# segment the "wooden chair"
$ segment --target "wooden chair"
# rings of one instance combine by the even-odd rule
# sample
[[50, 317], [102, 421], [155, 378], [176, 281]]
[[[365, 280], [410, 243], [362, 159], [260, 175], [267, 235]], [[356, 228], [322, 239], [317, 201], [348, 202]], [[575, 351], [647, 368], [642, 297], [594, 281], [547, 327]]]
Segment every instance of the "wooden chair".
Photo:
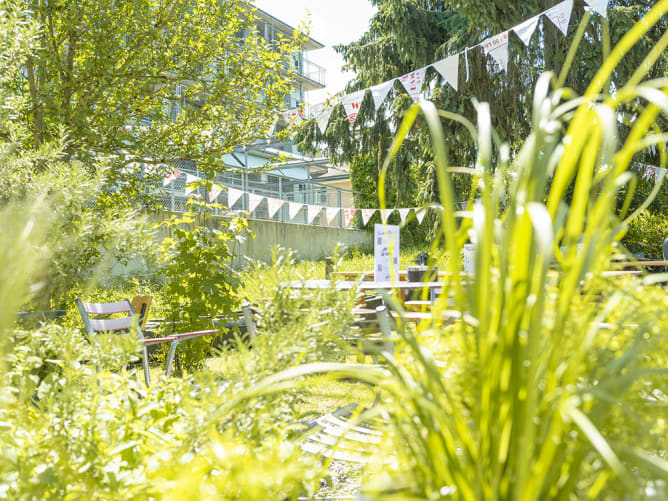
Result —
[[[76, 302], [87, 332], [91, 335], [101, 332], [112, 332], [127, 331], [131, 329], [135, 323], [133, 308], [128, 300], [111, 303], [86, 303], [77, 297]], [[143, 334], [138, 322], [136, 326], [138, 337], [142, 345], [142, 361], [146, 385], [150, 387], [150, 379], [147, 346], [165, 343], [171, 344], [166, 364], [166, 375], [170, 376], [172, 366], [178, 345], [182, 341], [207, 335], [218, 334], [219, 329], [201, 331], [170, 335], [166, 337], [146, 339]], [[127, 314], [120, 318], [93, 318], [101, 315], [108, 316], [114, 314]]]

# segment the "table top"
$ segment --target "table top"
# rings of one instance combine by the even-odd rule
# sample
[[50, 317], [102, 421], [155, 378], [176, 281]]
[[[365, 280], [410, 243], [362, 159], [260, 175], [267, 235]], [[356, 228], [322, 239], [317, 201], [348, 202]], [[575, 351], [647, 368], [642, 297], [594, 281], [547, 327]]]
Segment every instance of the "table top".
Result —
[[610, 266], [617, 267], [630, 267], [634, 266], [643, 267], [668, 266], [668, 260], [643, 260], [641, 261], [612, 261]]
[[408, 282], [404, 281], [392, 282], [379, 282], [369, 281], [363, 282], [339, 280], [335, 281], [329, 280], [293, 280], [295, 281], [282, 282], [280, 286], [298, 289], [321, 289], [334, 287], [338, 290], [348, 290], [356, 287], [358, 290], [363, 291], [385, 289], [393, 289], [410, 290], [427, 288], [434, 289], [442, 288], [447, 284], [444, 282]]

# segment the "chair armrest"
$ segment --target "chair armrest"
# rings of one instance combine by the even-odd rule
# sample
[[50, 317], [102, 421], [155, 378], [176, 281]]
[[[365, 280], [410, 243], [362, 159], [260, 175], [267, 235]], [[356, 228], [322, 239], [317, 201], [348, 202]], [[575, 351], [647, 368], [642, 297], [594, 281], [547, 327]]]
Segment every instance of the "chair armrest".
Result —
[[153, 338], [141, 339], [140, 342], [144, 345], [150, 345], [162, 343], [167, 342], [172, 342], [176, 340], [176, 336], [166, 336], [168, 337], [160, 338]]
[[205, 335], [216, 334], [220, 333], [220, 329], [215, 329], [213, 330], [208, 330], [192, 332], [186, 333], [174, 334], [170, 337], [180, 340], [193, 338], [200, 337]]

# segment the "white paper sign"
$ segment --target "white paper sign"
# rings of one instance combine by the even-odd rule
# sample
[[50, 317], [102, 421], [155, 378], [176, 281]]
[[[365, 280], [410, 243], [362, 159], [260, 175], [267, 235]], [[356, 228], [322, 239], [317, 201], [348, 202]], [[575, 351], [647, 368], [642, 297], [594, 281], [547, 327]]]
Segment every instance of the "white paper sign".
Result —
[[399, 259], [400, 237], [399, 226], [391, 225], [376, 224], [374, 227], [374, 281], [399, 281]]
[[417, 101], [421, 95], [422, 88], [426, 72], [427, 67], [425, 67], [399, 77], [399, 79], [407, 91], [414, 101]]
[[537, 15], [518, 25], [513, 28], [515, 32], [525, 45], [528, 46], [533, 35], [537, 27], [538, 23], [540, 19], [540, 15]]
[[507, 71], [508, 61], [509, 58], [508, 53], [508, 33], [507, 31], [489, 38], [481, 43], [483, 50], [486, 55], [491, 55], [495, 61], [503, 71]]
[[370, 88], [374, 102], [375, 108], [377, 111], [386, 98], [393, 85], [394, 79], [386, 82], [379, 84]]
[[545, 11], [545, 15], [558, 27], [565, 37], [567, 35], [573, 4], [573, 0], [566, 0]]
[[355, 121], [359, 113], [361, 104], [364, 98], [365, 90], [361, 90], [345, 96], [342, 99], [342, 100], [346, 114], [352, 126]]
[[451, 87], [457, 92], [458, 86], [458, 78], [459, 58], [459, 54], [450, 56], [433, 64], [433, 66]]

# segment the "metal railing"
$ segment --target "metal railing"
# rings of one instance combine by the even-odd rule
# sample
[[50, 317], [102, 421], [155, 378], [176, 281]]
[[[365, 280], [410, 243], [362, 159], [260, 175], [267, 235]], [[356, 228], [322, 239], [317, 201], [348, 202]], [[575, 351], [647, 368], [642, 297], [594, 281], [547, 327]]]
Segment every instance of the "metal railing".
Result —
[[[239, 169], [233, 172], [225, 172], [217, 175], [214, 180], [224, 187], [229, 187], [266, 197], [304, 204], [294, 218], [290, 218], [288, 204], [284, 204], [273, 217], [269, 217], [268, 201], [263, 201], [248, 217], [254, 219], [343, 228], [343, 214], [341, 210], [330, 225], [324, 209], [309, 224], [306, 204], [343, 209], [353, 206], [353, 190], [328, 185], [312, 179], [297, 179], [285, 176], [262, 172], [262, 173]], [[166, 188], [161, 189], [158, 199], [164, 210], [175, 212], [187, 212], [186, 201], [195, 195], [208, 202], [209, 194], [204, 187], [196, 188], [190, 195], [185, 195], [186, 176], [182, 175]], [[214, 215], [229, 216], [240, 216], [249, 209], [248, 194], [244, 195], [230, 207], [228, 191], [224, 189], [214, 201], [227, 209], [214, 209]], [[178, 166], [182, 172], [199, 175], [198, 169]]]

